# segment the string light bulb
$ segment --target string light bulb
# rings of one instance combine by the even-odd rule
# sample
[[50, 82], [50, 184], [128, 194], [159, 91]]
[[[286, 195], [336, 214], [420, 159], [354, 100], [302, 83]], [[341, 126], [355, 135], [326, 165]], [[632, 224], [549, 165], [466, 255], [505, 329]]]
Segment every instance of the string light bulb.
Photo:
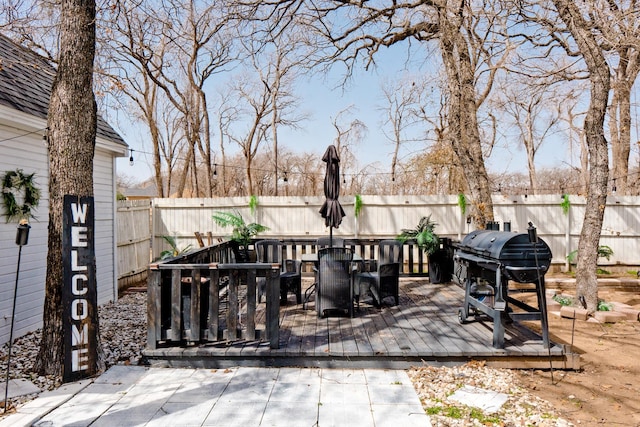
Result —
[[134, 161], [133, 154], [134, 150], [132, 149], [130, 149], [130, 152], [129, 163], [132, 167], [134, 165]]
[[287, 183], [288, 182], [287, 171], [284, 171], [284, 173], [283, 182]]
[[217, 176], [217, 164], [214, 163], [213, 177], [216, 178]]

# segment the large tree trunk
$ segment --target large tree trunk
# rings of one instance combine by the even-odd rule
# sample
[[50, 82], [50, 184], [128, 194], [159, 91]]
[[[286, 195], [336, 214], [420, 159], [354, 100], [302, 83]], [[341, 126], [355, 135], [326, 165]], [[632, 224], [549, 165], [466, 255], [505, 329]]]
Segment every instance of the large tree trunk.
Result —
[[53, 84], [48, 113], [49, 159], [49, 221], [46, 283], [42, 338], [35, 368], [41, 375], [62, 375], [64, 343], [62, 300], [63, 272], [62, 252], [63, 195], [93, 196], [93, 162], [96, 133], [96, 105], [92, 86], [93, 66], [95, 50], [95, 1], [85, 0], [65, 0], [61, 2], [60, 31], [60, 48], [58, 69]]
[[590, 102], [584, 126], [589, 155], [589, 183], [583, 225], [578, 245], [579, 249], [576, 271], [576, 291], [578, 299], [584, 298], [588, 310], [592, 312], [597, 310], [598, 299], [597, 268], [598, 250], [606, 201], [609, 169], [608, 148], [604, 133], [604, 124], [610, 87], [610, 71], [598, 43], [573, 0], [553, 0], [561, 18], [571, 33], [585, 60], [590, 76]]
[[484, 228], [487, 222], [494, 219], [492, 198], [483, 156], [477, 118], [476, 89], [474, 85], [474, 72], [469, 55], [467, 44], [458, 27], [452, 22], [452, 18], [447, 15], [446, 10], [441, 10], [440, 27], [440, 38], [442, 55], [447, 76], [448, 88], [451, 97], [450, 104], [449, 125], [451, 130], [452, 144], [460, 164], [464, 165], [463, 169], [470, 193], [473, 220], [476, 228]]

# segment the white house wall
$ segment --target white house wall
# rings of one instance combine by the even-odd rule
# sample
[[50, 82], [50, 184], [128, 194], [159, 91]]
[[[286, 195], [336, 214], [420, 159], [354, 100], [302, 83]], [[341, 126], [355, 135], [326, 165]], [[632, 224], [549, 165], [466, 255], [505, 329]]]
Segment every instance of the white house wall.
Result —
[[[35, 172], [35, 183], [41, 191], [40, 203], [35, 213], [37, 218], [30, 221], [31, 227], [28, 244], [22, 248], [13, 337], [18, 337], [41, 327], [42, 323], [45, 289], [48, 216], [48, 160], [46, 148], [42, 138], [45, 123], [35, 123], [26, 130], [17, 128], [32, 119], [25, 115], [22, 123], [17, 125], [8, 122], [7, 115], [0, 113], [0, 174], [10, 170], [21, 169], [28, 174]], [[114, 219], [115, 203], [114, 154], [126, 154], [125, 148], [120, 147], [118, 152], [103, 141], [97, 144], [94, 161], [94, 193], [96, 208], [95, 237], [98, 304], [103, 304], [117, 297], [117, 271], [114, 260], [115, 234]], [[0, 224], [0, 344], [7, 342], [10, 334], [11, 318], [19, 247], [15, 243], [17, 224], [7, 223], [2, 215]]]

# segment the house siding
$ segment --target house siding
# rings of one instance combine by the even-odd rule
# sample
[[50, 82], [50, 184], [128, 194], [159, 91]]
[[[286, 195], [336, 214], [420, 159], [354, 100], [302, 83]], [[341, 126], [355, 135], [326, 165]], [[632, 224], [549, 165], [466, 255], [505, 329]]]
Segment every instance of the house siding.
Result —
[[[7, 121], [0, 119], [0, 173], [20, 168], [27, 174], [35, 173], [35, 183], [41, 191], [41, 199], [35, 214], [37, 218], [29, 220], [31, 226], [28, 244], [22, 248], [16, 300], [16, 307], [13, 336], [15, 338], [40, 328], [42, 324], [45, 290], [49, 201], [48, 188], [48, 155], [42, 136], [45, 123], [39, 123], [26, 129], [20, 129]], [[95, 234], [96, 272], [98, 304], [103, 304], [117, 297], [117, 270], [115, 266], [114, 242], [116, 230], [114, 223], [115, 197], [115, 181], [114, 154], [124, 155], [127, 151], [116, 152], [112, 149], [98, 146], [95, 153], [94, 166]], [[16, 223], [6, 223], [4, 216], [0, 220], [0, 321], [0, 345], [5, 343], [9, 340], [19, 247], [15, 245]]]

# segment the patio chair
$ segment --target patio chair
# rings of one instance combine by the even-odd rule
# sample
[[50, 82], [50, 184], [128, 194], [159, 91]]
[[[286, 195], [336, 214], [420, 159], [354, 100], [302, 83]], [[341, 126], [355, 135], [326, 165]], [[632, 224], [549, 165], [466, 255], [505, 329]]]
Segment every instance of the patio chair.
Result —
[[[316, 252], [323, 248], [334, 247], [345, 247], [345, 239], [338, 237], [321, 237], [316, 240]], [[317, 263], [313, 266], [314, 278], [314, 283], [305, 290], [303, 304], [303, 309], [305, 309], [308, 302], [312, 294], [315, 292], [318, 279], [318, 272]]]
[[318, 250], [318, 281], [316, 287], [316, 310], [319, 317], [325, 317], [328, 313], [338, 311], [345, 312], [351, 317], [353, 317], [353, 274], [352, 265], [353, 253], [351, 249], [347, 248], [340, 248], [332, 247]]
[[[295, 293], [297, 305], [302, 302], [301, 281], [301, 260], [283, 259], [283, 247], [282, 243], [276, 240], [260, 240], [255, 245], [257, 258], [258, 262], [269, 263], [277, 263], [281, 264], [280, 282], [280, 300], [281, 304], [286, 304], [288, 293]], [[261, 285], [258, 290], [258, 302], [260, 302], [264, 293], [264, 286], [265, 280], [260, 280]]]
[[345, 247], [345, 242], [344, 238], [336, 237], [330, 237], [324, 236], [326, 237], [319, 237], [316, 242], [316, 250], [329, 247]]
[[397, 306], [399, 302], [399, 279], [400, 267], [402, 260], [402, 242], [395, 240], [382, 240], [378, 246], [378, 259], [369, 261], [370, 271], [366, 271], [357, 273], [355, 278], [356, 294], [356, 301], [359, 309], [359, 296], [369, 292], [372, 294], [375, 307], [380, 306], [383, 299], [389, 296], [393, 296]]

